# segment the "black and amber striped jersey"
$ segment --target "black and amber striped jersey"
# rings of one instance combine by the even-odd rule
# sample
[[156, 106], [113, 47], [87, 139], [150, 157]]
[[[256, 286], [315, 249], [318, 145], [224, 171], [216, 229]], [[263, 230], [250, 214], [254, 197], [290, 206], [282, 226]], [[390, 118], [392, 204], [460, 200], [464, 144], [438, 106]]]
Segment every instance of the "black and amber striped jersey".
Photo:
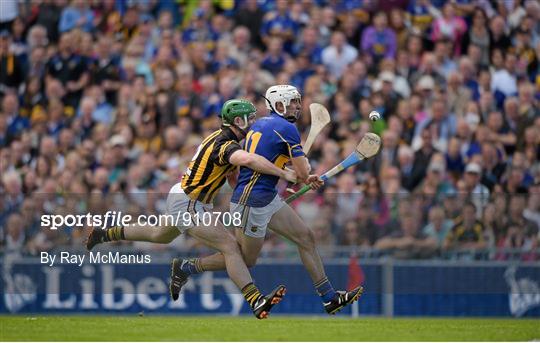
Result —
[[216, 131], [203, 140], [182, 178], [181, 183], [182, 189], [191, 199], [200, 201], [206, 203], [212, 203], [215, 196], [225, 181], [227, 174], [233, 170], [235, 166], [229, 163], [230, 156], [236, 151], [241, 149], [237, 138], [230, 128], [222, 127], [220, 130]]

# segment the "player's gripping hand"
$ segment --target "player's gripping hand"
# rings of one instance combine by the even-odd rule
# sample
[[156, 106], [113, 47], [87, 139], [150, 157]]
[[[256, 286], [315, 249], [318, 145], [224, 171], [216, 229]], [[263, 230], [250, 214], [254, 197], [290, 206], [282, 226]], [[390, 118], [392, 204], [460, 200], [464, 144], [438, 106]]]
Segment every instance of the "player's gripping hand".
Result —
[[297, 175], [295, 171], [289, 168], [285, 167], [283, 170], [283, 173], [282, 178], [288, 181], [289, 182], [296, 183], [297, 181]]
[[306, 184], [309, 185], [312, 190], [316, 190], [323, 186], [324, 182], [318, 175], [309, 175], [309, 176], [306, 181]]

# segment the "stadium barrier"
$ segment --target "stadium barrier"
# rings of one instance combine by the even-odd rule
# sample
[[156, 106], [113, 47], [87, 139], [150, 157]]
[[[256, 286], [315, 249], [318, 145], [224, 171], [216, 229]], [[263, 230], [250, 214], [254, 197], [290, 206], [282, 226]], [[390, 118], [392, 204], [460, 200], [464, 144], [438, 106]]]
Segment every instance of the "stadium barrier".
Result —
[[[65, 264], [50, 266], [35, 258], [5, 255], [1, 258], [2, 273], [0, 313], [16, 314], [113, 313], [200, 314], [248, 314], [249, 310], [239, 291], [223, 272], [207, 272], [191, 278], [178, 302], [172, 302], [168, 295], [169, 259], [153, 258], [149, 264]], [[336, 288], [345, 288], [350, 279], [363, 282], [366, 291], [359, 303], [359, 315], [410, 316], [491, 316], [540, 317], [540, 262], [471, 261], [402, 261], [389, 258], [361, 260], [359, 266], [349, 257], [326, 260], [327, 273]], [[274, 310], [275, 314], [323, 314], [322, 307], [306, 271], [298, 260], [265, 258], [251, 271], [256, 282], [265, 291], [281, 282], [288, 286], [287, 298]], [[348, 308], [342, 312], [350, 315], [352, 309]]]

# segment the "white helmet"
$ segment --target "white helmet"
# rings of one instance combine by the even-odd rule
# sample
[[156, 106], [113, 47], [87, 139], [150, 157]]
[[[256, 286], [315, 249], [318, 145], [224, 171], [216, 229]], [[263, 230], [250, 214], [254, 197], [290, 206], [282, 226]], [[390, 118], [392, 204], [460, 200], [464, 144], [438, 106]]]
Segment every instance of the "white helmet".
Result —
[[[285, 116], [287, 112], [286, 108], [290, 103], [292, 99], [297, 99], [301, 100], [301, 96], [299, 92], [296, 87], [289, 85], [276, 85], [270, 87], [266, 92], [265, 96], [267, 100], [266, 107], [270, 110], [274, 111], [281, 116]], [[275, 105], [279, 102], [281, 102], [284, 108], [283, 113], [278, 112]], [[296, 121], [296, 115], [294, 119]]]

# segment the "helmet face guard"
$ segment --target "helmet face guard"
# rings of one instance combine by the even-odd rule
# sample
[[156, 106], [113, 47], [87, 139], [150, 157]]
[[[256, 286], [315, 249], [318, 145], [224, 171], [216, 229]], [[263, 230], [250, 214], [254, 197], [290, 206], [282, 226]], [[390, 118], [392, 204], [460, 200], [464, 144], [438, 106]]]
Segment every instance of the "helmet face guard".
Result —
[[255, 119], [256, 113], [257, 112], [251, 112], [253, 113], [245, 114], [243, 117], [244, 125], [240, 126], [237, 125], [233, 123], [231, 125], [236, 127], [245, 133], [247, 133], [245, 130], [249, 129], [251, 125], [250, 124], [250, 118]]
[[[301, 109], [301, 96], [299, 92], [296, 87], [289, 85], [277, 85], [269, 88], [266, 93], [266, 98], [267, 102], [266, 107], [291, 122], [294, 122], [298, 120], [300, 115], [300, 110], [293, 113], [287, 113], [287, 107], [291, 104], [292, 100], [297, 99], [300, 104]], [[277, 111], [277, 106], [278, 102], [282, 104], [283, 110], [282, 112]]]

